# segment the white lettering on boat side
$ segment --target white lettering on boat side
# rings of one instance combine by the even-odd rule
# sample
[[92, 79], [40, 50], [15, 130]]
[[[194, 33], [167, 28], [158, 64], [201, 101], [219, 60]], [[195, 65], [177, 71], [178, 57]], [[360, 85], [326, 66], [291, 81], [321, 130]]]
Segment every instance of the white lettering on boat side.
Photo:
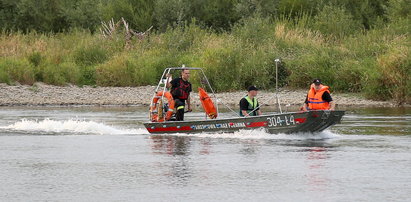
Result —
[[246, 127], [245, 123], [241, 122], [239, 123], [227, 123], [215, 124], [211, 124], [193, 125], [192, 124], [191, 129], [195, 130], [210, 129], [227, 128], [241, 128]]
[[273, 127], [284, 126], [295, 125], [295, 120], [293, 115], [288, 115], [290, 116], [283, 116], [283, 120], [281, 116], [279, 116], [267, 117], [268, 127]]

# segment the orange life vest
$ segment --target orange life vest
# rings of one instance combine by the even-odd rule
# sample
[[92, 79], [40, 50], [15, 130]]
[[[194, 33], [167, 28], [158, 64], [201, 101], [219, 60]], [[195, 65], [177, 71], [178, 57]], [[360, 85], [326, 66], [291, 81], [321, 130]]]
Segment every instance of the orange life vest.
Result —
[[321, 89], [317, 91], [315, 90], [314, 85], [311, 85], [311, 87], [308, 93], [307, 100], [308, 98], [308, 105], [309, 109], [314, 110], [326, 110], [330, 109], [330, 107], [329, 102], [327, 102], [322, 99], [322, 95], [326, 92], [330, 93], [329, 88], [328, 86], [319, 85], [321, 86]]

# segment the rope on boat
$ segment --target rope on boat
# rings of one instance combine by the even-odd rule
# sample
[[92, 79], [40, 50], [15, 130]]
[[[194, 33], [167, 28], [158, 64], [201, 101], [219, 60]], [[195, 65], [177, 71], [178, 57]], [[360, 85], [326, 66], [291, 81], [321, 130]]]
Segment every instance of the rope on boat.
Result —
[[[238, 112], [236, 112], [229, 107], [228, 105], [223, 102], [220, 102], [231, 111], [238, 117], [241, 117]], [[217, 102], [221, 100], [217, 99]]]
[[211, 91], [213, 96], [214, 96], [216, 102], [217, 112], [218, 110], [218, 103], [221, 103], [222, 104], [232, 112], [238, 117], [241, 117], [238, 112], [237, 112], [232, 109], [226, 104], [219, 99], [217, 97], [215, 93], [203, 71], [204, 70], [201, 70], [203, 74], [204, 78], [205, 79], [200, 78], [200, 83], [203, 88], [206, 87], [203, 85], [207, 84]]

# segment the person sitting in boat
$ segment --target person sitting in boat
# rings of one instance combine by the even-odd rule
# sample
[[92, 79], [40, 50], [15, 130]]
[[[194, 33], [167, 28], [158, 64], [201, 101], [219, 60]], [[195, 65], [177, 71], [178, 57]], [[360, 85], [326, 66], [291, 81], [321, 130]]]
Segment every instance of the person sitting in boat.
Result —
[[260, 109], [260, 107], [256, 97], [258, 92], [258, 90], [255, 86], [251, 86], [248, 88], [248, 92], [246, 96], [241, 99], [239, 104], [240, 106], [240, 116], [244, 117], [261, 115], [262, 113]]
[[322, 85], [322, 83], [320, 79], [314, 79], [312, 84], [311, 85], [304, 104], [302, 108], [303, 111], [312, 110], [334, 110], [335, 108], [335, 103], [332, 98], [330, 94], [329, 87], [324, 85]]
[[[191, 111], [190, 94], [192, 90], [192, 86], [190, 82], [188, 80], [190, 76], [190, 70], [188, 69], [183, 69], [181, 72], [181, 77], [177, 78], [174, 79], [169, 82], [167, 82], [167, 88], [171, 88], [171, 93], [175, 102], [175, 106], [177, 110], [176, 115], [176, 121], [183, 121], [184, 119], [185, 107], [185, 102], [187, 102], [187, 111]], [[172, 76], [168, 73], [167, 78], [169, 78]]]

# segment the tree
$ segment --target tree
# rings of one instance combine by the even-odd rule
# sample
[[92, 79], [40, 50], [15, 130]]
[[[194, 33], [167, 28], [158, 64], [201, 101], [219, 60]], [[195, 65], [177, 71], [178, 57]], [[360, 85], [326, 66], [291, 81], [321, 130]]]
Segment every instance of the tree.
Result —
[[110, 1], [107, 3], [103, 3], [101, 7], [101, 13], [103, 21], [108, 21], [113, 18], [115, 21], [119, 21], [123, 17], [130, 25], [134, 29], [140, 31], [144, 31], [154, 24], [154, 9], [155, 1], [145, 0], [119, 0], [115, 1]]

